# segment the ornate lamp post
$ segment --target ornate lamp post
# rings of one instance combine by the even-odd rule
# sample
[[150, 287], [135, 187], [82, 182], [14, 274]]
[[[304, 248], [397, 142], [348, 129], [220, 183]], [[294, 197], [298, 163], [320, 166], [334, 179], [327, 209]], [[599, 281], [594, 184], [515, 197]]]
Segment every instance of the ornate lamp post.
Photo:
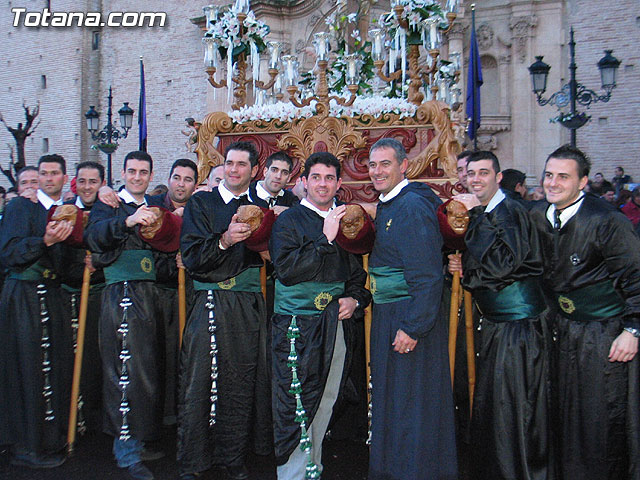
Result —
[[605, 50], [605, 56], [597, 63], [601, 76], [601, 86], [605, 93], [601, 95], [577, 82], [576, 77], [575, 49], [574, 32], [571, 27], [569, 44], [570, 48], [570, 81], [559, 90], [551, 95], [548, 99], [544, 99], [543, 95], [546, 90], [547, 79], [551, 67], [542, 61], [543, 56], [537, 56], [536, 61], [529, 68], [532, 80], [533, 92], [536, 96], [538, 104], [542, 106], [549, 104], [555, 105], [560, 109], [570, 104], [570, 115], [561, 115], [558, 120], [562, 125], [571, 130], [571, 145], [576, 147], [576, 130], [586, 124], [590, 118], [585, 112], [578, 112], [576, 108], [578, 103], [589, 108], [591, 104], [599, 101], [606, 102], [610, 100], [612, 91], [616, 86], [616, 72], [621, 62], [612, 55], [612, 50]]
[[107, 123], [99, 132], [99, 113], [95, 110], [95, 106], [91, 105], [89, 110], [85, 114], [88, 129], [91, 134], [92, 139], [98, 143], [94, 146], [107, 155], [107, 181], [109, 186], [112, 186], [112, 154], [118, 149], [118, 140], [122, 138], [126, 138], [131, 127], [134, 112], [129, 106], [127, 101], [119, 110], [120, 125], [124, 131], [120, 131], [112, 122], [112, 89], [110, 85], [108, 99]]

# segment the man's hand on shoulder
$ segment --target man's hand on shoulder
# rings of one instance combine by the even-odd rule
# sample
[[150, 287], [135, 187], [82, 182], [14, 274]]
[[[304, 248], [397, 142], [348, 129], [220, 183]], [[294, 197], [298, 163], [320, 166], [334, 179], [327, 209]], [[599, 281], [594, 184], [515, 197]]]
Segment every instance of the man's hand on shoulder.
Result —
[[283, 212], [289, 208], [289, 207], [286, 206], [276, 205], [271, 208], [276, 216], [280, 215]]
[[31, 188], [27, 188], [22, 192], [20, 196], [27, 199], [32, 201], [34, 203], [38, 203], [37, 193], [35, 189]]
[[111, 187], [104, 185], [99, 189], [98, 194], [98, 199], [103, 203], [113, 208], [118, 208], [120, 204], [121, 199], [118, 195]]

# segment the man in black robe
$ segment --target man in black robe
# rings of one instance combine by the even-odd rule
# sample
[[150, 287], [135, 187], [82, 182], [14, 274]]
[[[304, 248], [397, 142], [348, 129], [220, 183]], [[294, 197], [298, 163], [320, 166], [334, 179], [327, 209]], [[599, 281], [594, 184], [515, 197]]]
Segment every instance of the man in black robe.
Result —
[[[298, 197], [291, 191], [286, 189], [286, 186], [289, 181], [293, 167], [293, 161], [285, 152], [281, 151], [268, 156], [265, 162], [265, 167], [263, 171], [264, 179], [256, 182], [252, 182], [250, 186], [250, 194], [255, 204], [263, 208], [268, 208], [273, 210], [275, 215], [277, 216], [290, 207], [299, 203]], [[274, 293], [273, 265], [271, 261], [267, 261], [265, 266], [267, 275], [266, 286], [267, 318], [270, 319], [273, 313]]]
[[293, 160], [284, 152], [276, 152], [268, 157], [265, 162], [265, 166], [263, 171], [264, 179], [260, 181], [253, 182], [250, 187], [250, 193], [255, 204], [261, 207], [273, 209], [275, 214], [278, 215], [288, 208], [300, 202], [299, 199], [289, 190], [285, 188], [291, 176], [293, 168]]
[[136, 234], [136, 226], [151, 226], [156, 216], [149, 208], [145, 192], [153, 176], [153, 160], [146, 152], [135, 151], [126, 154], [122, 173], [124, 188], [117, 194], [124, 200], [116, 209], [99, 201], [93, 206], [85, 235], [85, 241], [92, 252], [99, 254], [96, 266], [103, 266], [106, 281], [100, 320], [100, 346], [103, 364], [103, 404], [105, 412], [104, 432], [114, 436], [113, 451], [119, 467], [126, 468], [129, 475], [137, 479], [153, 479], [153, 474], [142, 462], [141, 455], [145, 441], [156, 439], [161, 422], [160, 375], [157, 367], [160, 359], [159, 334], [161, 330], [155, 282], [154, 256], [150, 245]]
[[270, 249], [276, 275], [274, 315], [272, 319], [272, 405], [274, 416], [274, 433], [278, 480], [302, 480], [307, 472], [319, 475], [322, 470], [322, 444], [340, 389], [348, 375], [355, 339], [354, 313], [362, 314], [371, 297], [364, 287], [366, 275], [355, 256], [344, 251], [335, 241], [346, 206], [336, 207], [334, 197], [341, 184], [339, 160], [330, 153], [313, 153], [306, 161], [303, 179], [307, 191], [306, 198], [278, 218], [272, 233]]
[[[77, 335], [81, 290], [85, 266], [88, 266], [91, 273], [90, 290], [88, 301], [80, 391], [80, 405], [78, 415], [78, 429], [102, 430], [102, 367], [99, 350], [98, 335], [102, 292], [104, 288], [104, 275], [102, 269], [96, 269], [84, 245], [78, 247], [62, 244], [62, 263], [65, 268], [61, 271], [62, 295], [66, 317], [73, 329], [74, 351], [77, 344]], [[68, 203], [75, 205], [88, 216], [96, 201], [99, 188], [104, 184], [105, 171], [101, 163], [86, 161], [76, 165], [76, 185], [77, 197]]]
[[[163, 319], [163, 334], [161, 335], [164, 340], [161, 369], [164, 373], [163, 390], [165, 423], [174, 424], [176, 415], [177, 373], [177, 367], [180, 349], [179, 340], [178, 268], [184, 268], [182, 262], [180, 254], [175, 252], [169, 253], [159, 252], [156, 256], [156, 286], [161, 290], [158, 300]], [[170, 171], [167, 193], [149, 197], [149, 204], [160, 206], [177, 215], [182, 216], [186, 204], [194, 192], [198, 176], [196, 163], [188, 159], [178, 159], [173, 164]], [[186, 296], [190, 299], [191, 288], [185, 288], [190, 294]], [[187, 312], [191, 303], [187, 302]]]
[[446, 323], [440, 312], [442, 281], [441, 237], [435, 210], [442, 203], [427, 185], [409, 182], [403, 177], [409, 164], [404, 147], [396, 139], [382, 139], [372, 146], [368, 166], [374, 188], [381, 193], [376, 215], [376, 240], [368, 263], [374, 304], [371, 337], [372, 414], [369, 480], [384, 480], [427, 479], [452, 480], [457, 478], [457, 462], [452, 394], [447, 349]]
[[36, 468], [49, 468], [61, 465], [66, 458], [60, 451], [65, 447], [73, 360], [70, 325], [64, 319], [59, 276], [61, 270], [60, 243], [72, 233], [72, 225], [67, 221], [47, 223], [47, 214], [52, 205], [61, 205], [62, 189], [67, 180], [65, 159], [58, 155], [44, 155], [38, 162], [39, 188], [36, 193], [37, 203], [23, 197], [18, 197], [8, 204], [5, 210], [0, 237], [0, 260], [9, 270], [0, 301], [0, 432], [0, 444], [12, 444], [12, 464]]
[[254, 146], [247, 142], [234, 142], [225, 151], [224, 181], [210, 192], [197, 192], [185, 207], [181, 238], [182, 261], [194, 280], [194, 303], [184, 331], [180, 363], [178, 406], [178, 459], [181, 478], [190, 480], [216, 463], [224, 465], [230, 477], [236, 479], [249, 478], [245, 462], [253, 434], [256, 453], [269, 454], [272, 434], [269, 401], [270, 396], [266, 359], [266, 309], [261, 290], [259, 269], [264, 263], [259, 254], [246, 248], [243, 242], [251, 235], [250, 225], [237, 222], [236, 211], [240, 205], [250, 204], [249, 186], [258, 169], [258, 155]]
[[505, 195], [499, 187], [502, 177], [497, 157], [489, 151], [478, 151], [468, 157], [467, 180], [471, 193], [454, 197], [469, 208], [470, 222], [465, 238], [466, 250], [460, 264], [460, 255], [450, 255], [449, 270], [463, 273], [462, 282], [472, 293], [482, 315], [478, 359], [478, 377], [474, 398], [471, 428], [474, 480], [555, 479], [549, 419], [550, 393], [548, 389], [550, 338], [546, 322], [546, 308], [539, 282], [542, 274], [542, 259], [537, 232], [531, 223], [525, 206]]
[[590, 163], [580, 150], [567, 145], [555, 150], [546, 160], [543, 184], [547, 201], [532, 209], [532, 221], [540, 236], [544, 258], [544, 283], [552, 307], [556, 313], [555, 374], [556, 427], [559, 450], [560, 478], [592, 480], [640, 480], [640, 376], [637, 352], [640, 333], [640, 239], [634, 234], [632, 224], [616, 209], [604, 201], [582, 191], [587, 183]]

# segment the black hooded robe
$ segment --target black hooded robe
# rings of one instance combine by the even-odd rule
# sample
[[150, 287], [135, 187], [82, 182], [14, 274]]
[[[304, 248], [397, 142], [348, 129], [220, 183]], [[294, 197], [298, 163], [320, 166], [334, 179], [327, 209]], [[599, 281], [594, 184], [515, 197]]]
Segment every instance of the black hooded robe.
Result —
[[184, 211], [181, 239], [181, 250], [184, 264], [194, 281], [194, 303], [185, 327], [179, 367], [178, 420], [178, 458], [180, 473], [196, 473], [209, 469], [212, 465], [241, 466], [244, 462], [251, 445], [252, 433], [255, 453], [268, 454], [272, 450], [271, 430], [270, 394], [266, 360], [266, 311], [262, 293], [228, 290], [211, 290], [215, 318], [218, 374], [215, 424], [210, 428], [212, 373], [212, 358], [208, 303], [209, 289], [199, 288], [197, 282], [215, 283], [228, 281], [250, 268], [260, 268], [263, 264], [261, 257], [248, 249], [240, 242], [225, 250], [219, 249], [219, 243], [239, 205], [238, 199], [226, 204], [215, 187], [212, 192], [199, 192], [192, 196]]
[[[595, 196], [586, 194], [576, 214], [557, 233], [545, 216], [550, 204], [543, 202], [532, 209], [532, 221], [540, 236], [544, 262], [544, 286], [549, 290], [550, 304], [556, 313], [556, 336], [554, 366], [555, 406], [560, 470], [561, 478], [592, 480], [640, 480], [640, 359], [637, 354], [631, 362], [609, 362], [608, 357], [612, 342], [620, 335], [624, 327], [640, 328], [640, 239], [635, 235], [631, 222], [613, 207]], [[603, 282], [611, 282], [623, 305], [621, 314], [595, 320], [577, 317], [567, 318], [561, 310], [556, 296]]]
[[550, 416], [550, 358], [551, 342], [547, 321], [548, 316], [539, 284], [542, 268], [541, 248], [537, 233], [531, 222], [525, 206], [507, 196], [490, 213], [485, 213], [483, 207], [477, 207], [470, 212], [471, 219], [465, 238], [467, 249], [463, 256], [463, 284], [474, 296], [487, 295], [495, 299], [495, 293], [518, 281], [531, 282], [535, 291], [535, 301], [531, 301], [530, 316], [516, 318], [526, 312], [518, 312], [508, 319], [498, 319], [485, 312], [481, 325], [477, 359], [477, 378], [471, 423], [472, 465], [476, 478], [480, 480], [549, 480], [555, 478]]
[[[295, 344], [299, 365], [297, 374], [302, 386], [302, 403], [308, 418], [307, 425], [311, 425], [324, 391], [332, 359], [338, 324], [339, 298], [352, 297], [360, 303], [351, 318], [342, 320], [346, 349], [346, 356], [342, 375], [341, 388], [349, 375], [356, 332], [355, 319], [361, 315], [370, 301], [370, 294], [364, 287], [366, 275], [355, 255], [346, 252], [334, 242], [330, 244], [323, 232], [324, 219], [314, 211], [299, 204], [280, 214], [273, 228], [270, 245], [270, 250], [277, 279], [287, 286], [310, 282], [345, 282], [344, 294], [333, 298], [324, 310], [315, 315], [297, 315], [297, 324], [301, 333]], [[301, 430], [299, 424], [294, 422], [296, 407], [295, 397], [289, 391], [292, 379], [292, 369], [286, 365], [291, 348], [287, 332], [293, 316], [275, 313], [272, 318], [272, 401], [276, 463], [283, 466], [300, 442]]]
[[[120, 384], [123, 362], [121, 358], [123, 334], [120, 330], [124, 309], [121, 305], [125, 292], [131, 303], [127, 311], [128, 324], [127, 343], [131, 357], [127, 361], [129, 381], [125, 388], [129, 409], [126, 419], [133, 437], [140, 441], [150, 441], [158, 438], [161, 422], [160, 373], [158, 367], [160, 361], [159, 346], [161, 329], [159, 322], [160, 315], [157, 308], [157, 290], [153, 281], [137, 280], [107, 284], [103, 293], [100, 320], [100, 348], [103, 365], [103, 390], [104, 432], [115, 437], [120, 435], [124, 416], [120, 411], [123, 388]], [[90, 250], [100, 255], [95, 256], [97, 267], [108, 267], [126, 250], [148, 250], [152, 254], [151, 247], [135, 234], [135, 228], [128, 228], [125, 223], [126, 218], [136, 212], [138, 206], [122, 202], [118, 208], [113, 208], [97, 200], [92, 209], [84, 238]]]
[[[18, 196], [8, 204], [4, 213], [0, 235], [0, 260], [9, 270], [0, 301], [0, 444], [13, 444], [14, 453], [28, 453], [45, 454], [59, 451], [65, 446], [67, 430], [73, 362], [71, 326], [64, 317], [58, 273], [61, 269], [60, 244], [45, 246], [43, 239], [47, 221], [47, 210], [40, 204]], [[28, 270], [39, 266], [41, 273], [38, 279], [29, 280], [17, 278]], [[49, 405], [44, 394], [47, 384], [50, 388]], [[49, 363], [50, 372], [46, 375], [45, 350]], [[46, 336], [42, 321], [46, 319]], [[47, 414], [48, 406], [53, 412]]]

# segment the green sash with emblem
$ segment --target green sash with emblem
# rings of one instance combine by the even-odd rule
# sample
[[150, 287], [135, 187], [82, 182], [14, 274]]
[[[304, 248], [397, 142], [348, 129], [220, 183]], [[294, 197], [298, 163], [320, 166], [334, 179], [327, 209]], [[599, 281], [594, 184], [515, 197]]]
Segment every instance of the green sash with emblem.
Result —
[[534, 318], [544, 311], [546, 307], [538, 279], [533, 278], [517, 281], [496, 292], [487, 289], [483, 290], [474, 290], [473, 297], [476, 302], [481, 313], [488, 319], [495, 322], [502, 322], [519, 320], [529, 318]]
[[103, 269], [105, 278], [106, 285], [127, 281], [156, 281], [155, 264], [151, 250], [124, 250], [115, 262]]
[[345, 282], [304, 282], [290, 286], [285, 286], [279, 280], [275, 280], [275, 289], [274, 312], [278, 314], [287, 315], [316, 315], [322, 312], [331, 301], [344, 293]]
[[15, 271], [11, 271], [8, 276], [8, 278], [33, 282], [40, 282], [48, 280], [53, 281], [58, 280], [58, 275], [53, 270], [43, 267], [38, 261], [24, 270], [19, 272]]
[[573, 320], [584, 321], [596, 321], [612, 317], [617, 316], [623, 313], [625, 306], [625, 302], [615, 289], [612, 280], [606, 280], [596, 284], [590, 285], [562, 294], [554, 293], [559, 309], [559, 313], [566, 318]]
[[194, 280], [194, 290], [218, 290], [244, 292], [261, 293], [260, 271], [260, 267], [250, 267], [241, 273], [224, 281], [213, 283], [202, 282]]
[[374, 303], [379, 304], [383, 304], [397, 302], [403, 300], [410, 299], [409, 291], [409, 287], [405, 279], [403, 269], [383, 266], [381, 267], [369, 267], [370, 283], [370, 290], [372, 294]]

